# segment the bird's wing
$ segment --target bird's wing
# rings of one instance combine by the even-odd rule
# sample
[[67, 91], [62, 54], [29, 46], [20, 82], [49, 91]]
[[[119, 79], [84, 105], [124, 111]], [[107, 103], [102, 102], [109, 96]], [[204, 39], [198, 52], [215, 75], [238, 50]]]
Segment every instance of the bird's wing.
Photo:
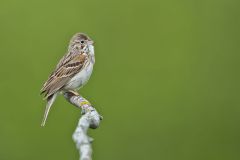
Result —
[[61, 59], [56, 68], [54, 72], [51, 74], [41, 90], [41, 93], [45, 93], [45, 95], [44, 97], [46, 98], [50, 96], [58, 91], [75, 75], [79, 72], [81, 71], [85, 64], [87, 59], [87, 56], [83, 54], [78, 54], [76, 55], [72, 55], [64, 56], [63, 59]]

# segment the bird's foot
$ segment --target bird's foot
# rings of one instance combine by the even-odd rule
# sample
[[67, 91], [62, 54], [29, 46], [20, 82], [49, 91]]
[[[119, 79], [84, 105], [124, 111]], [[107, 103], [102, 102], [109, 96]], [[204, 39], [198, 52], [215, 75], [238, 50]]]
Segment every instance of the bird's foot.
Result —
[[75, 96], [79, 96], [80, 95], [77, 91], [71, 90], [67, 91], [69, 92], [75, 95]]

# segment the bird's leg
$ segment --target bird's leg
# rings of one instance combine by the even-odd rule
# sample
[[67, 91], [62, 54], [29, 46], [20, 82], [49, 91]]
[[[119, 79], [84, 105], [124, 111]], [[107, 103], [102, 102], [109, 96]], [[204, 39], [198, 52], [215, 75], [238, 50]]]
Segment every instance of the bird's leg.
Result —
[[73, 94], [73, 95], [78, 96], [80, 95], [77, 91], [71, 90], [67, 91]]

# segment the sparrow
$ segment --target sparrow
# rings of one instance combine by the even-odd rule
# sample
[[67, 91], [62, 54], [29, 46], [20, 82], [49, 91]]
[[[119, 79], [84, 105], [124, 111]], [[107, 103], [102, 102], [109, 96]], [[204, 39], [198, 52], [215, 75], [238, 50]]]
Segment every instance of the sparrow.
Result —
[[41, 94], [44, 94], [44, 98], [47, 102], [41, 126], [45, 125], [50, 109], [56, 98], [59, 93], [71, 92], [76, 93], [80, 88], [86, 84], [90, 77], [92, 73], [95, 60], [94, 51], [93, 40], [91, 40], [89, 36], [83, 33], [76, 33], [71, 39], [69, 45], [67, 53], [63, 56], [57, 65], [55, 69], [50, 75], [47, 80], [44, 84], [41, 90]]

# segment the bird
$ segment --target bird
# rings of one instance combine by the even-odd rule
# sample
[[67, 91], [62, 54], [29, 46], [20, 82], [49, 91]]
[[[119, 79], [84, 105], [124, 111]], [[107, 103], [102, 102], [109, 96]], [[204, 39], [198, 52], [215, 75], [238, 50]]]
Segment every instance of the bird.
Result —
[[66, 53], [60, 60], [56, 66], [55, 70], [51, 73], [47, 80], [44, 84], [41, 90], [40, 89], [41, 94], [44, 94], [44, 100], [47, 101], [45, 110], [41, 125], [41, 126], [45, 126], [46, 121], [50, 110], [52, 105], [56, 99], [57, 96], [66, 92], [71, 92], [75, 93], [82, 87], [87, 83], [92, 73], [95, 62], [94, 47], [94, 42], [87, 34], [83, 33], [76, 33], [71, 39], [69, 43], [68, 49]]

